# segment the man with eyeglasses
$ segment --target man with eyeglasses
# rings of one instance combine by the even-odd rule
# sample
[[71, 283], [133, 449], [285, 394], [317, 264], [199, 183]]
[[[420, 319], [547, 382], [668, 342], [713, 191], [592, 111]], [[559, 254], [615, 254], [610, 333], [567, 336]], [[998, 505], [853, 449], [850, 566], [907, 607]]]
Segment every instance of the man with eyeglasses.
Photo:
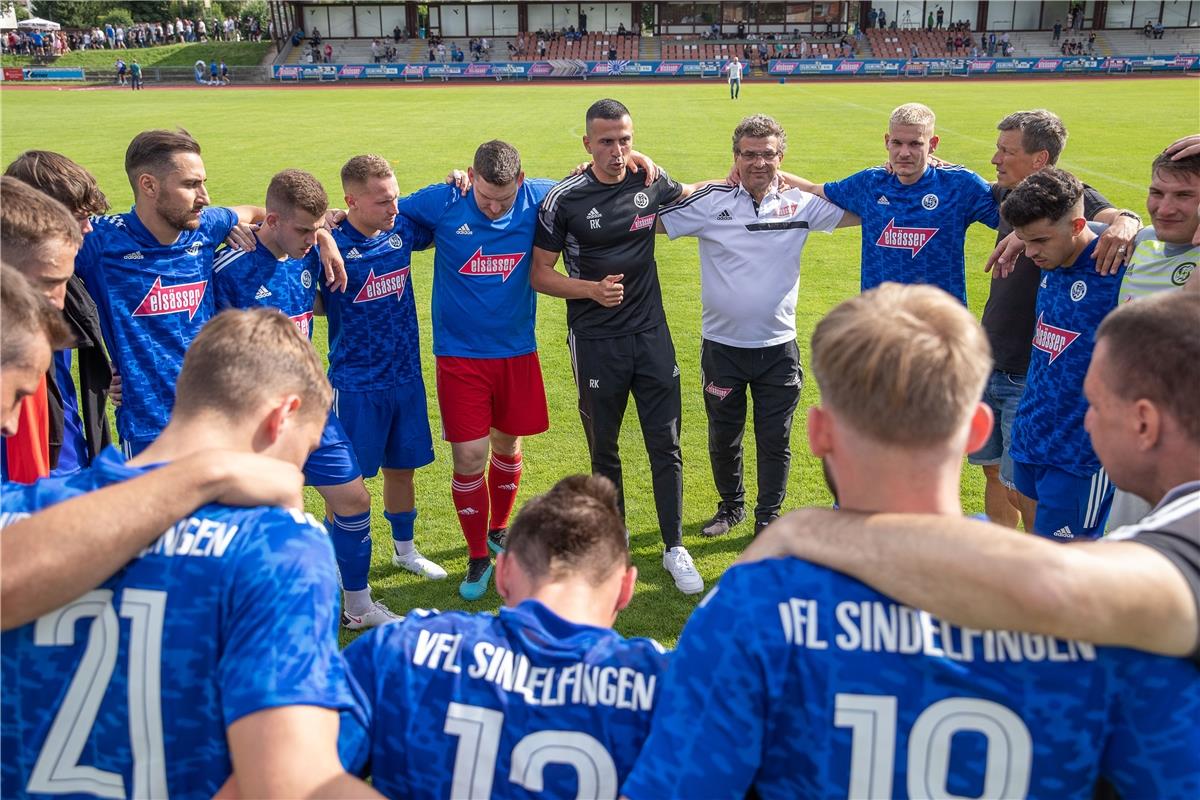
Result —
[[788, 144], [785, 131], [773, 118], [757, 114], [743, 119], [733, 133], [733, 151], [740, 182], [736, 185], [710, 185], [660, 212], [657, 228], [673, 239], [686, 235], [699, 238], [702, 313], [701, 376], [708, 423], [710, 461], [720, 501], [715, 515], [702, 529], [703, 536], [722, 536], [745, 518], [742, 443], [746, 414], [746, 390], [749, 386], [754, 406], [758, 485], [755, 513], [755, 534], [777, 516], [785, 496], [790, 463], [790, 431], [803, 377], [796, 337], [795, 312], [801, 253], [810, 230], [830, 232], [837, 227], [861, 224], [857, 216], [815, 195], [787, 187], [778, 171]]

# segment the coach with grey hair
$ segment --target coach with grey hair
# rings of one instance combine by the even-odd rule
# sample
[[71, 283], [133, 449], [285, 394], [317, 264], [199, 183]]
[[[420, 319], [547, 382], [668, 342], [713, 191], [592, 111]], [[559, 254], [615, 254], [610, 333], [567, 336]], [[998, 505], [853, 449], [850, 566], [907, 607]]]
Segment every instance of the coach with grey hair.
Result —
[[658, 229], [674, 239], [684, 235], [699, 238], [702, 314], [701, 375], [708, 423], [710, 461], [720, 502], [713, 518], [702, 529], [703, 536], [722, 536], [744, 519], [743, 447], [747, 386], [752, 394], [758, 466], [758, 493], [755, 510], [756, 532], [777, 517], [785, 496], [790, 464], [790, 431], [803, 379], [794, 317], [802, 251], [810, 229], [830, 232], [837, 227], [860, 224], [858, 217], [821, 198], [784, 185], [777, 174], [787, 147], [786, 133], [775, 120], [762, 114], [744, 118], [733, 132], [733, 153], [740, 182], [736, 185], [710, 185], [659, 213]]

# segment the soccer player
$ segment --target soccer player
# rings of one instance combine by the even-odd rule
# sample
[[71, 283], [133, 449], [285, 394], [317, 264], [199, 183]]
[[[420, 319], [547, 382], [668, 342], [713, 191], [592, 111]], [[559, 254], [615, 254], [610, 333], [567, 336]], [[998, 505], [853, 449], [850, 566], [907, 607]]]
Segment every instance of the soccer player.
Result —
[[422, 798], [512, 796], [543, 793], [552, 797], [615, 797], [646, 736], [666, 662], [662, 648], [650, 639], [625, 639], [610, 629], [618, 613], [629, 602], [636, 580], [612, 483], [602, 476], [572, 476], [525, 504], [510, 528], [507, 550], [496, 556], [496, 586], [506, 605], [496, 614], [413, 612], [403, 622], [374, 630], [352, 643], [344, 653], [351, 674], [365, 691], [370, 720], [367, 742], [356, 730], [343, 731], [343, 747], [358, 751], [351, 771], [366, 768], [376, 789], [391, 797]]
[[1113, 276], [1096, 272], [1093, 256], [1098, 238], [1083, 216], [1083, 186], [1073, 175], [1049, 166], [1027, 177], [1006, 197], [1001, 212], [1025, 245], [1025, 253], [1043, 272], [1037, 299], [1037, 320], [1027, 381], [1013, 424], [1012, 443], [1013, 475], [1023, 518], [1031, 521], [1034, 534], [1062, 539], [1095, 538], [1103, 533], [1114, 490], [1090, 443], [1083, 422], [1088, 406], [1081, 389], [1094, 344], [1094, 334], [1104, 316], [1116, 306], [1124, 267]]
[[715, 515], [700, 531], [705, 536], [724, 535], [745, 518], [742, 449], [748, 386], [753, 396], [758, 485], [755, 524], [756, 533], [777, 517], [785, 497], [791, 457], [790, 433], [803, 379], [796, 337], [795, 308], [800, 276], [800, 255], [811, 229], [830, 232], [836, 227], [860, 224], [857, 217], [820, 198], [782, 184], [777, 174], [787, 148], [786, 131], [773, 119], [762, 114], [744, 118], [733, 132], [733, 155], [739, 166], [740, 183], [736, 186], [712, 185], [661, 211], [657, 225], [671, 237], [692, 236], [699, 238], [702, 317], [701, 365], [704, 402], [708, 421], [709, 455], [716, 487], [721, 499]]
[[933, 110], [916, 102], [899, 106], [892, 112], [884, 139], [890, 170], [874, 166], [839, 181], [818, 185], [789, 175], [789, 184], [818, 195], [859, 216], [862, 222], [861, 287], [864, 291], [887, 281], [934, 284], [966, 303], [964, 242], [967, 227], [977, 221], [995, 229], [999, 223], [998, 208], [990, 187], [978, 174], [959, 166], [932, 167], [928, 161], [938, 144]]
[[[672, 660], [649, 738], [623, 791], [631, 799], [742, 797], [752, 786], [758, 797], [1090, 797], [1098, 775], [1105, 775], [1126, 796], [1193, 796], [1200, 788], [1200, 673], [1184, 661], [1039, 635], [954, 627], [832, 570], [793, 558], [733, 566], [689, 621]], [[809, 440], [843, 509], [918, 510], [951, 520], [960, 516], [961, 458], [989, 434], [991, 411], [979, 399], [991, 365], [985, 335], [968, 310], [933, 288], [887, 284], [840, 304], [818, 324], [812, 340], [812, 364], [823, 402], [809, 413]]]
[[[633, 122], [625, 105], [606, 98], [593, 104], [586, 112], [583, 145], [593, 159], [590, 168], [559, 183], [543, 201], [535, 234], [531, 282], [536, 291], [567, 299], [568, 337], [579, 398], [579, 409], [590, 452], [592, 472], [608, 476], [617, 487], [620, 508], [625, 509], [618, 436], [630, 393], [634, 398], [651, 467], [654, 501], [664, 546], [663, 563], [679, 590], [689, 595], [703, 591], [703, 581], [682, 541], [682, 460], [679, 443], [681, 408], [678, 366], [663, 307], [654, 250], [656, 217], [661, 207], [689, 195], [698, 187], [676, 183], [662, 170], [650, 186], [628, 167], [633, 144]], [[561, 253], [568, 274], [554, 270]]]
[[[241, 509], [212, 504], [177, 522], [103, 585], [1, 638], [3, 683], [0, 788], [5, 796], [81, 793], [109, 796], [212, 796], [234, 771], [245, 797], [294, 797], [341, 788], [370, 792], [341, 771], [336, 744], [340, 712], [354, 707], [337, 645], [335, 563], [320, 523], [297, 511], [264, 507]], [[111, 447], [89, 469], [67, 478], [45, 480], [5, 499], [5, 511], [17, 516], [145, 473], [157, 466], [215, 446], [265, 454], [300, 465], [318, 441], [329, 407], [330, 390], [315, 352], [288, 321], [273, 310], [222, 313], [199, 334], [184, 361], [170, 424], [140, 456], [127, 462]]]
[[362, 155], [351, 158], [341, 169], [341, 180], [348, 208], [346, 218], [333, 231], [334, 240], [344, 256], [349, 290], [335, 293], [327, 282], [320, 285], [329, 325], [329, 377], [334, 389], [334, 410], [349, 439], [364, 478], [383, 472], [384, 515], [392, 529], [394, 565], [431, 579], [445, 579], [446, 571], [422, 555], [413, 542], [416, 516], [413, 471], [434, 461], [420, 358], [419, 337], [413, 293], [409, 280], [411, 252], [427, 248], [432, 242], [432, 232], [397, 213], [398, 185], [388, 161], [377, 155]]
[[[65, 288], [64, 315], [74, 339], [71, 348], [55, 352], [53, 367], [47, 372], [48, 432], [51, 475], [64, 475], [85, 467], [111, 442], [110, 426], [106, 408], [108, 392], [112, 379], [111, 367], [102, 344], [103, 339], [96, 305], [78, 276], [72, 275]], [[61, 154], [42, 150], [30, 150], [22, 153], [8, 165], [5, 174], [19, 179], [61, 202], [76, 219], [83, 237], [92, 231], [90, 216], [107, 212], [108, 203], [95, 178], [83, 167]], [[78, 392], [73, 377], [72, 372], [78, 373]]]
[[[1026, 381], [1036, 323], [1036, 299], [1042, 272], [1027, 256], [1021, 255], [1010, 265], [999, 266], [993, 271], [982, 321], [992, 349], [994, 365], [983, 399], [992, 409], [995, 422], [991, 436], [980, 451], [969, 455], [969, 463], [981, 466], [985, 479], [985, 512], [993, 522], [1015, 528], [1019, 520], [1017, 493], [1014, 486], [1011, 452], [1012, 425]], [[996, 169], [995, 197], [1000, 201], [1029, 174], [1057, 163], [1067, 142], [1067, 131], [1060, 118], [1050, 111], [1038, 109], [1012, 113], [999, 122], [996, 149], [991, 161]], [[1107, 272], [1116, 269], [1142, 223], [1134, 212], [1115, 208], [1099, 191], [1085, 184], [1083, 197], [1085, 218], [1108, 225], [1098, 242], [1096, 252], [1097, 268]], [[1013, 228], [1002, 218], [997, 233], [998, 244], [1008, 241]]]
[[[59, 312], [64, 308], [67, 284], [74, 272], [73, 262], [82, 242], [80, 226], [61, 203], [22, 181], [5, 175], [0, 180], [0, 248], [7, 263], [16, 268]], [[18, 412], [20, 423], [15, 435], [0, 443], [0, 479], [29, 483], [49, 474], [51, 468], [48, 383], [44, 373], [34, 392], [22, 400]]]
[[465, 197], [456, 185], [435, 184], [400, 200], [399, 213], [433, 232], [436, 249], [432, 295], [433, 350], [437, 360], [437, 393], [445, 439], [450, 442], [453, 461], [452, 497], [468, 548], [468, 569], [459, 591], [466, 600], [477, 600], [485, 594], [493, 570], [488, 548], [501, 553], [523, 470], [521, 437], [545, 432], [550, 425], [535, 335], [536, 300], [529, 279], [531, 249], [539, 204], [554, 185], [551, 181], [525, 178], [517, 149], [497, 139], [479, 146], [468, 174], [471, 188]]
[[[105, 343], [126, 390], [116, 414], [116, 425], [127, 457], [139, 453], [165, 427], [174, 399], [176, 379], [188, 345], [214, 313], [213, 294], [207, 289], [212, 276], [214, 250], [238, 223], [261, 222], [265, 210], [255, 206], [211, 207], [205, 184], [207, 178], [198, 143], [184, 130], [149, 130], [134, 137], [126, 152], [125, 166], [136, 200], [130, 212], [92, 219], [93, 231], [87, 236], [74, 265], [98, 307]], [[323, 263], [338, 264], [336, 247], [323, 249]]]
[[[253, 251], [231, 248], [218, 252], [214, 265], [213, 288], [217, 310], [265, 306], [281, 310], [310, 341], [321, 265], [315, 239], [322, 229], [329, 199], [314, 175], [293, 168], [274, 175], [266, 192], [266, 218], [256, 233], [257, 244]], [[305, 482], [315, 487], [326, 503], [327, 520], [337, 558], [343, 593], [342, 626], [352, 630], [379, 625], [397, 618], [382, 601], [373, 601], [368, 581], [372, 549], [371, 526], [371, 502], [353, 448], [336, 415], [330, 412], [319, 446], [304, 464]]]

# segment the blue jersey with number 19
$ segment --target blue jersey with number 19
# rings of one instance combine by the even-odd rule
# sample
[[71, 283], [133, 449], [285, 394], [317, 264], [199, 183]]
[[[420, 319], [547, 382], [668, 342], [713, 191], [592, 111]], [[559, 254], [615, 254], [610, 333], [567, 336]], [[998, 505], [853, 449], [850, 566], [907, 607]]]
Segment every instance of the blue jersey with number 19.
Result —
[[174, 401], [176, 381], [187, 347], [214, 313], [213, 294], [207, 288], [212, 275], [214, 251], [237, 223], [237, 215], [229, 208], [210, 207], [202, 210], [198, 229], [182, 231], [173, 243], [163, 246], [143, 224], [135, 212], [92, 218], [93, 230], [85, 238], [74, 265], [95, 300], [107, 349], [124, 382], [124, 397], [116, 412], [117, 428], [122, 440], [152, 440], [166, 426]]
[[529, 280], [533, 238], [540, 203], [556, 183], [542, 179], [525, 179], [519, 187], [512, 208], [499, 219], [491, 220], [478, 208], [473, 189], [464, 197], [456, 186], [441, 184], [430, 186], [400, 200], [399, 211], [434, 231], [435, 253], [435, 276], [432, 293], [433, 347], [434, 355], [470, 358], [505, 358], [525, 355], [536, 350], [535, 328], [536, 298]]
[[514, 607], [483, 614], [411, 612], [404, 622], [375, 629], [352, 643], [344, 653], [351, 675], [367, 694], [370, 720], [369, 739], [343, 725], [340, 750], [358, 750], [350, 771], [361, 772], [368, 764], [374, 787], [387, 796], [421, 799], [473, 797], [615, 797], [647, 734], [666, 655], [651, 639], [625, 639], [612, 630], [568, 622], [534, 599]]
[[1190, 662], [1038, 635], [958, 628], [901, 604], [840, 573], [795, 559], [777, 559], [732, 567], [689, 619], [675, 653], [650, 735], [623, 793], [633, 800], [741, 798], [752, 785], [763, 800], [807, 797], [898, 798], [907, 797], [1090, 798], [1098, 775], [1105, 775], [1125, 797], [1198, 797], [1200, 787], [1200, 674]]
[[[277, 706], [312, 705], [341, 710], [356, 708], [338, 649], [338, 590], [334, 554], [324, 529], [307, 514], [275, 508], [238, 509], [211, 504], [180, 520], [101, 586], [30, 623], [0, 636], [2, 699], [0, 795], [7, 797], [54, 795], [124, 797], [210, 798], [232, 773], [225, 728], [247, 715]], [[80, 494], [135, 477], [146, 470], [129, 467], [111, 447], [86, 471], [20, 488], [5, 487], [3, 524]]]
[[829, 201], [858, 215], [862, 221], [861, 258], [861, 289], [865, 291], [886, 282], [931, 284], [939, 287], [966, 303], [964, 246], [967, 227], [974, 222], [981, 222], [994, 229], [999, 225], [999, 211], [989, 185], [977, 174], [962, 166], [928, 168], [916, 183], [906, 186], [894, 175], [879, 167], [863, 170], [842, 180], [824, 184], [824, 193]]

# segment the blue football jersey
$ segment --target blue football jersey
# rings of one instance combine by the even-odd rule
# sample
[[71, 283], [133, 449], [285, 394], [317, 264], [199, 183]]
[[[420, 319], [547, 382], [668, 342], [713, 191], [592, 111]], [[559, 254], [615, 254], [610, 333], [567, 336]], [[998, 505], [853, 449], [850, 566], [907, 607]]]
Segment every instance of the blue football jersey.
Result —
[[[178, 522], [100, 587], [24, 626], [2, 635], [2, 787], [3, 797], [87, 794], [110, 797], [211, 797], [232, 772], [225, 729], [242, 717], [264, 709], [289, 705], [312, 705], [342, 710], [357, 708], [338, 649], [338, 588], [333, 550], [321, 524], [300, 512], [267, 507], [242, 509], [210, 504]], [[4, 494], [5, 523], [68, 498], [134, 477], [146, 470], [129, 467], [111, 447], [100, 454], [93, 468], [63, 479], [51, 479]]]
[[187, 347], [214, 313], [214, 300], [208, 286], [213, 270], [214, 251], [237, 223], [237, 215], [229, 208], [210, 207], [201, 212], [199, 229], [182, 232], [171, 245], [161, 245], [133, 212], [92, 218], [93, 231], [86, 236], [74, 266], [97, 305], [106, 348], [123, 380], [123, 400], [116, 412], [117, 429], [122, 439], [152, 440], [166, 425], [174, 402], [175, 385]]
[[344, 653], [351, 675], [368, 700], [369, 742], [343, 725], [342, 742], [360, 740], [351, 771], [370, 771], [374, 788], [390, 797], [420, 798], [475, 797], [578, 797], [614, 798], [645, 740], [666, 660], [665, 652], [650, 639], [625, 639], [611, 630], [570, 623], [531, 599], [497, 614], [411, 612], [405, 621], [375, 629], [353, 642]]
[[301, 259], [277, 259], [260, 241], [253, 252], [227, 247], [216, 254], [213, 282], [216, 309], [270, 307], [279, 309], [293, 321], [304, 335], [311, 339], [313, 332], [313, 312], [318, 279], [322, 274], [319, 253], [315, 246]]
[[917, 183], [904, 186], [896, 176], [879, 167], [866, 169], [839, 181], [824, 184], [825, 196], [833, 203], [858, 215], [862, 219], [861, 268], [861, 289], [865, 291], [886, 282], [936, 285], [966, 303], [964, 243], [968, 225], [979, 221], [994, 229], [999, 225], [999, 211], [988, 183], [975, 173], [962, 167], [927, 168]]
[[329, 380], [336, 389], [359, 392], [391, 388], [421, 377], [419, 332], [410, 273], [411, 253], [432, 245], [432, 231], [398, 214], [393, 229], [369, 238], [364, 236], [347, 221], [334, 228], [332, 234], [344, 260], [349, 282], [345, 292], [332, 292], [322, 280], [321, 291], [329, 325]]
[[1011, 451], [1013, 459], [1029, 464], [1052, 466], [1080, 477], [1092, 476], [1101, 466], [1084, 426], [1084, 419], [1088, 406], [1082, 387], [1095, 345], [1095, 332], [1106, 315], [1117, 306], [1125, 267], [1113, 276], [1103, 276], [1096, 272], [1093, 254], [1098, 239], [1093, 239], [1077, 258], [1072, 266], [1043, 271], [1036, 304], [1037, 321], [1026, 384], [1013, 425]]
[[513, 207], [501, 219], [491, 220], [478, 209], [473, 189], [464, 197], [456, 187], [444, 184], [429, 186], [399, 201], [400, 212], [435, 232], [435, 274], [432, 291], [433, 348], [435, 355], [472, 358], [501, 358], [525, 355], [536, 350], [535, 330], [536, 296], [529, 281], [533, 236], [540, 202], [556, 183], [547, 179], [526, 179], [518, 189]]
[[1038, 635], [958, 628], [898, 603], [843, 574], [796, 559], [779, 559], [732, 567], [689, 619], [673, 658], [648, 741], [622, 792], [633, 800], [677, 798], [741, 798], [752, 785], [763, 800], [809, 797], [891, 798], [917, 797], [1090, 798], [1098, 775], [1105, 775], [1125, 797], [1197, 797], [1200, 787], [1200, 672], [1190, 662]]

